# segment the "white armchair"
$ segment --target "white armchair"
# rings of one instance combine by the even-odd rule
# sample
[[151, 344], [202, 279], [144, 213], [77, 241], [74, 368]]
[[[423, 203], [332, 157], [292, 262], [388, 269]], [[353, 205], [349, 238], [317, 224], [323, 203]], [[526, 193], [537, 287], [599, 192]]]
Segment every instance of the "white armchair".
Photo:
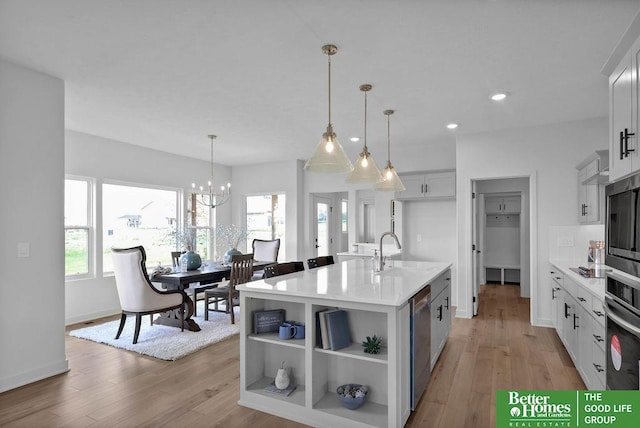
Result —
[[[253, 239], [252, 244], [253, 255], [255, 261], [270, 262], [277, 262], [280, 244], [280, 239], [269, 240]], [[264, 278], [264, 271], [260, 270], [254, 273], [251, 280], [256, 280]]]
[[159, 291], [151, 283], [146, 270], [146, 254], [142, 245], [137, 247], [121, 249], [112, 248], [112, 256], [117, 289], [122, 311], [121, 321], [115, 339], [119, 338], [123, 330], [128, 314], [136, 315], [136, 320], [133, 344], [137, 343], [139, 335], [142, 315], [151, 315], [151, 324], [153, 325], [153, 314], [164, 312], [174, 309], [180, 309], [181, 318], [184, 332], [184, 320], [185, 304], [192, 303], [184, 292], [179, 290], [165, 291]]

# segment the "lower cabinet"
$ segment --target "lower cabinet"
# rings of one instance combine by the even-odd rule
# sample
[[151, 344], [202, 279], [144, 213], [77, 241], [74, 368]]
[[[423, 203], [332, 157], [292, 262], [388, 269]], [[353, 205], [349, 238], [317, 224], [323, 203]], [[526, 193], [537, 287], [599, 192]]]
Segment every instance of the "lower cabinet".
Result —
[[605, 390], [605, 360], [606, 356], [604, 348], [605, 337], [604, 322], [605, 318], [601, 300], [596, 296], [588, 292], [581, 286], [565, 276], [556, 267], [551, 268], [552, 309], [554, 325], [559, 336], [582, 378], [588, 390]]
[[443, 349], [450, 332], [452, 319], [451, 302], [450, 274], [448, 273], [439, 277], [432, 285], [431, 322], [431, 369], [433, 369]]

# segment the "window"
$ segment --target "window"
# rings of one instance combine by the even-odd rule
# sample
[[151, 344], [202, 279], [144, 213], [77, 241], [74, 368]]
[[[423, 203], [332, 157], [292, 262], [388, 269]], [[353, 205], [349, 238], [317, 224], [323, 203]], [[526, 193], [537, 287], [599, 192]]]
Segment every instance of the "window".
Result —
[[286, 199], [285, 194], [268, 195], [250, 196], [246, 197], [246, 220], [248, 236], [247, 239], [247, 249], [250, 251], [253, 239], [263, 239], [268, 240], [280, 238], [281, 242], [278, 259], [282, 260], [286, 260], [285, 245], [285, 215]]
[[77, 276], [85, 276], [90, 274], [92, 270], [91, 256], [92, 252], [90, 243], [92, 234], [91, 211], [91, 193], [92, 187], [90, 179], [72, 178], [67, 178], [65, 182], [64, 213], [65, 241], [65, 276], [70, 277]]
[[348, 201], [346, 200], [342, 200], [341, 203], [341, 229], [342, 233], [347, 233], [348, 231], [348, 226], [347, 228], [348, 220]]
[[113, 272], [110, 247], [130, 247], [142, 245], [145, 249], [147, 256], [147, 266], [152, 266], [158, 263], [171, 264], [171, 252], [176, 250], [175, 233], [177, 225], [179, 192], [175, 190], [142, 187], [114, 184], [104, 184], [102, 193], [103, 249], [103, 272]]
[[194, 249], [201, 257], [203, 261], [213, 259], [211, 249], [215, 246], [211, 239], [214, 234], [212, 232], [212, 225], [215, 220], [215, 211], [210, 209], [208, 206], [201, 204], [196, 201], [197, 194], [189, 193], [187, 208], [188, 215], [187, 222], [188, 227], [195, 228], [196, 236], [196, 248]]

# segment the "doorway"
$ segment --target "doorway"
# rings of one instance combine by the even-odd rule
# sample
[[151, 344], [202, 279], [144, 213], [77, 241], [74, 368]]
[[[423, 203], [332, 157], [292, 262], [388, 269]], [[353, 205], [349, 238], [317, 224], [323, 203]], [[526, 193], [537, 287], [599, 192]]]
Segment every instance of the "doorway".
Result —
[[331, 226], [332, 222], [332, 212], [331, 199], [325, 196], [315, 195], [313, 199], [314, 203], [314, 257], [318, 257], [327, 256], [332, 254], [332, 250], [331, 248], [333, 239], [331, 234], [332, 230]]
[[530, 297], [531, 248], [530, 203], [531, 185], [529, 177], [472, 180], [472, 220], [471, 224], [472, 244], [471, 268], [473, 317], [478, 314], [481, 285], [486, 283], [513, 284], [520, 287], [520, 297]]

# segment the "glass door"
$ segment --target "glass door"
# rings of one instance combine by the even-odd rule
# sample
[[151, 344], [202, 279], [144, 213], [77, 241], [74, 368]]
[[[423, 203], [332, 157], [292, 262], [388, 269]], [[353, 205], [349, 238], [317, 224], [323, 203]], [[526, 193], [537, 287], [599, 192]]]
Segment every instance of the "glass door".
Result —
[[329, 198], [318, 196], [314, 196], [315, 216], [315, 256], [318, 257], [331, 255], [331, 243], [332, 245], [331, 232], [332, 208], [330, 204], [332, 202]]

